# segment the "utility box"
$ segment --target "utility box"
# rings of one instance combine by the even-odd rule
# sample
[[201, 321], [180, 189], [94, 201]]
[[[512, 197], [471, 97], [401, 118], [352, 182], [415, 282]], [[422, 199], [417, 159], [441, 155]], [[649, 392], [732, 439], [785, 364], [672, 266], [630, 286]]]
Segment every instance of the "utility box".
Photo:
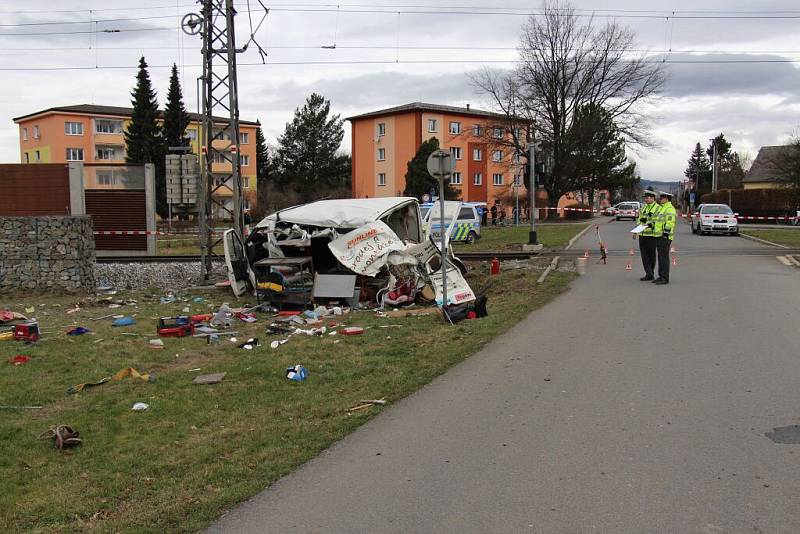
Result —
[[200, 180], [198, 157], [193, 154], [171, 154], [166, 156], [166, 188], [167, 202], [172, 205], [173, 212], [191, 213], [197, 211], [198, 196]]

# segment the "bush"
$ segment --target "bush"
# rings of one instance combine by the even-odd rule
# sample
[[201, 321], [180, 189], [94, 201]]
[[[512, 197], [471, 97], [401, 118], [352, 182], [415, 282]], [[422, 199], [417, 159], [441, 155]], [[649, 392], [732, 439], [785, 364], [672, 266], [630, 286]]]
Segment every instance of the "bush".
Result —
[[590, 210], [590, 206], [586, 204], [580, 203], [573, 203], [564, 207], [567, 208], [572, 208], [564, 211], [565, 217], [567, 219], [573, 220], [584, 219], [588, 219], [592, 217], [592, 211], [573, 211], [573, 209], [579, 209]]
[[779, 216], [794, 215], [796, 208], [796, 192], [789, 188], [774, 189], [732, 190], [721, 190], [714, 193], [705, 194], [700, 197], [699, 203], [712, 203], [729, 204], [732, 209], [741, 216]]

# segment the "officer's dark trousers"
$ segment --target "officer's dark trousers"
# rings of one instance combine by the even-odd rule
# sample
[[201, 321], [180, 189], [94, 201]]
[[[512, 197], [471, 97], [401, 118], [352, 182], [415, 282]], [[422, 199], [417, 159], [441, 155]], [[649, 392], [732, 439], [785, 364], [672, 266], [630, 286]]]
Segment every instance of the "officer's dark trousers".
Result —
[[665, 237], [661, 237], [657, 239], [658, 270], [659, 277], [669, 282], [670, 264], [670, 250], [672, 243], [671, 239]]
[[658, 238], [651, 236], [639, 236], [639, 245], [642, 262], [645, 274], [648, 278], [653, 278], [656, 264]]

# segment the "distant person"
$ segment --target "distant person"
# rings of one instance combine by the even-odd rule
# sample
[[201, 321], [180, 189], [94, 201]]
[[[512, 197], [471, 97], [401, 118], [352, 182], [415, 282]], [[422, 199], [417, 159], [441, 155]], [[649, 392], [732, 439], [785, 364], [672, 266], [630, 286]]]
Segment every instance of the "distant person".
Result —
[[498, 211], [497, 201], [495, 201], [495, 202], [491, 207], [490, 211], [491, 211], [492, 220], [492, 224], [494, 227], [497, 223], [497, 219]]
[[655, 233], [658, 238], [657, 248], [658, 264], [658, 278], [652, 282], [659, 285], [665, 285], [669, 283], [670, 265], [670, 251], [674, 235], [677, 217], [677, 213], [671, 202], [673, 194], [663, 191], [659, 193], [659, 200], [660, 206], [656, 216]]
[[639, 279], [642, 281], [651, 281], [655, 280], [654, 271], [656, 265], [658, 238], [655, 233], [656, 217], [660, 208], [659, 204], [656, 201], [656, 194], [652, 191], [644, 191], [644, 198], [645, 204], [640, 211], [639, 219], [638, 220], [639, 224], [647, 226], [639, 235], [639, 245], [645, 276]]
[[487, 210], [485, 206], [480, 206], [478, 209], [479, 214], [481, 218], [481, 226], [486, 226], [487, 224], [487, 220], [488, 214]]

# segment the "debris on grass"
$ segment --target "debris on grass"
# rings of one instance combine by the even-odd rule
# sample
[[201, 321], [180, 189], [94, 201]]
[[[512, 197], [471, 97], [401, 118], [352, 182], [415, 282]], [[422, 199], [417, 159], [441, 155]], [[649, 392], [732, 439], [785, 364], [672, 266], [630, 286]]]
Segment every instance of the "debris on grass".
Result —
[[89, 333], [90, 331], [89, 329], [81, 326], [77, 326], [72, 328], [65, 333], [69, 336], [77, 336]]
[[83, 390], [88, 388], [102, 385], [110, 381], [120, 381], [126, 377], [130, 377], [134, 380], [138, 379], [147, 382], [155, 382], [156, 379], [154, 375], [142, 373], [131, 367], [127, 367], [122, 369], [112, 376], [106, 377], [96, 382], [79, 384], [72, 386], [67, 390], [66, 394], [75, 394]]
[[132, 407], [132, 411], [136, 411], [139, 412], [148, 410], [150, 406], [146, 403], [142, 402], [135, 402]]
[[287, 368], [286, 372], [286, 376], [289, 380], [298, 381], [302, 381], [306, 379], [308, 375], [308, 371], [306, 369], [303, 365], [298, 364], [292, 367]]
[[71, 448], [81, 444], [83, 442], [78, 431], [73, 430], [70, 426], [64, 425], [59, 425], [49, 429], [41, 434], [40, 433], [39, 439], [53, 439], [55, 447], [60, 451], [66, 448]]
[[221, 373], [216, 373], [204, 375], [200, 375], [194, 378], [192, 382], [194, 384], [203, 385], [207, 385], [219, 383], [224, 379], [227, 373], [223, 372]]

